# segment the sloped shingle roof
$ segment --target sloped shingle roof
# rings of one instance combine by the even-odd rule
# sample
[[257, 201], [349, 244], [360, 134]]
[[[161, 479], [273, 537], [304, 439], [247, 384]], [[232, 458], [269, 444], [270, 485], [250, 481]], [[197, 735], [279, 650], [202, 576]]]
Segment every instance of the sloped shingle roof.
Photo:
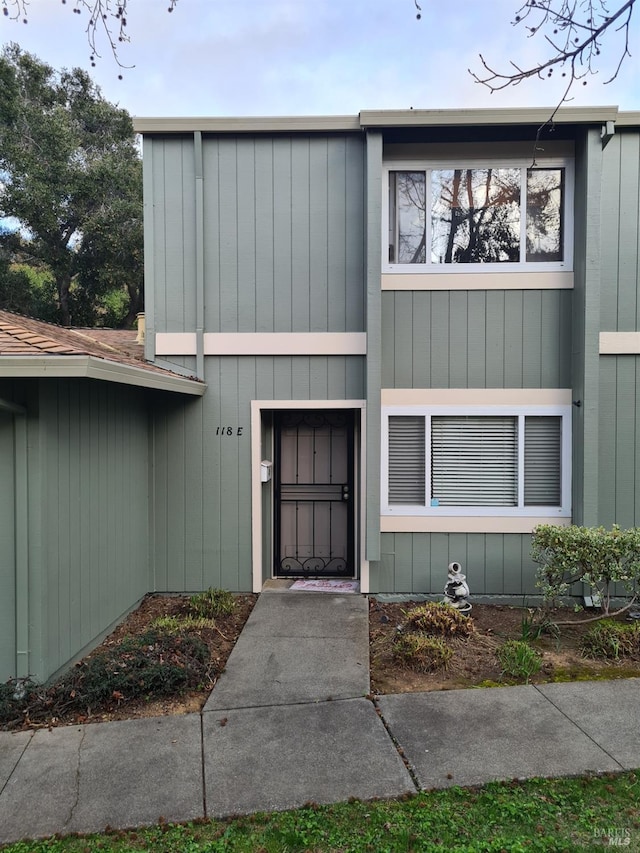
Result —
[[32, 355], [47, 354], [70, 355], [92, 355], [118, 361], [122, 359], [133, 361], [139, 366], [141, 361], [144, 365], [143, 347], [135, 342], [135, 332], [126, 330], [85, 330], [64, 328], [42, 321], [21, 316], [8, 311], [0, 310], [0, 355]]
[[[136, 371], [145, 371], [138, 376], [153, 374], [159, 378], [163, 376], [187, 385], [197, 384], [204, 388], [203, 384], [191, 377], [187, 378], [144, 360], [144, 347], [136, 342], [136, 332], [131, 330], [99, 329], [78, 329], [64, 328], [43, 321], [25, 317], [0, 309], [0, 364], [14, 361], [5, 357], [29, 358], [34, 357], [49, 357], [63, 360], [68, 357], [83, 357], [94, 360], [94, 364], [114, 367], [121, 366]], [[202, 393], [202, 391], [194, 390], [190, 393]], [[25, 370], [21, 369], [20, 375], [25, 375]], [[149, 382], [139, 381], [141, 385]]]

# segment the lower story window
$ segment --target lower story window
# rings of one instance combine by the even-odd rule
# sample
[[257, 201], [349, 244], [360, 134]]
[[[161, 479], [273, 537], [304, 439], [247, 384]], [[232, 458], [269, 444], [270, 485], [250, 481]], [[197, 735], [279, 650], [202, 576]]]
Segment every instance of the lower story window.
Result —
[[503, 515], [570, 516], [570, 407], [543, 406], [505, 411], [505, 407], [482, 408], [398, 407], [385, 409], [383, 413], [383, 515]]

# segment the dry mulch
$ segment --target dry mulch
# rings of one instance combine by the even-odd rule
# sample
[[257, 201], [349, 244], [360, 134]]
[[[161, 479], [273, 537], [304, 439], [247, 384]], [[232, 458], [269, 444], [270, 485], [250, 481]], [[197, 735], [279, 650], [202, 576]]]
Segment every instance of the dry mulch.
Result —
[[[140, 698], [128, 699], [123, 696], [115, 696], [106, 704], [79, 712], [75, 710], [57, 711], [43, 722], [40, 718], [35, 722], [26, 717], [22, 728], [50, 728], [56, 726], [141, 718], [200, 711], [210, 694], [257, 600], [257, 594], [241, 594], [234, 597], [236, 604], [234, 611], [229, 615], [215, 617], [215, 627], [201, 627], [196, 630], [189, 629], [190, 633], [196, 633], [209, 649], [211, 657], [208, 667], [208, 676], [199, 688], [160, 698]], [[180, 595], [149, 594], [142, 601], [90, 655], [82, 660], [86, 661], [106, 649], [113, 649], [125, 638], [145, 634], [155, 619], [165, 616], [185, 616], [188, 612], [188, 597]]]
[[[419, 692], [516, 683], [503, 679], [495, 650], [507, 639], [522, 640], [522, 621], [531, 614], [526, 608], [497, 605], [474, 604], [470, 615], [476, 630], [467, 638], [453, 638], [446, 641], [455, 651], [447, 668], [431, 673], [418, 673], [394, 660], [392, 646], [408, 611], [418, 605], [414, 602], [388, 603], [370, 599], [370, 657], [372, 694]], [[580, 650], [581, 639], [594, 622], [588, 621], [595, 613], [584, 611], [576, 613], [568, 609], [552, 611], [553, 621], [569, 621], [572, 625], [560, 627], [559, 637], [544, 635], [530, 643], [542, 654], [542, 669], [530, 679], [532, 683], [640, 676], [640, 660], [594, 660], [583, 657]]]
[[[399, 663], [393, 656], [392, 646], [409, 610], [419, 605], [415, 602], [399, 603], [380, 602], [372, 597], [369, 609], [371, 691], [372, 695], [456, 689], [514, 683], [503, 680], [495, 651], [506, 639], [522, 639], [522, 621], [532, 612], [515, 606], [474, 604], [471, 616], [475, 629], [468, 638], [452, 638], [445, 640], [455, 651], [446, 669], [430, 673], [417, 672]], [[210, 649], [209, 678], [199, 688], [162, 698], [125, 699], [116, 697], [100, 708], [89, 709], [85, 712], [68, 711], [35, 723], [25, 719], [24, 728], [45, 727], [199, 712], [205, 703], [235, 644], [257, 599], [255, 594], [235, 595], [236, 607], [232, 615], [216, 617], [215, 627], [198, 628], [197, 633]], [[580, 652], [581, 639], [594, 622], [586, 620], [594, 614], [586, 612], [576, 614], [568, 609], [552, 613], [556, 621], [570, 621], [572, 625], [561, 628], [559, 637], [543, 635], [531, 644], [541, 652], [543, 663], [541, 671], [531, 679], [532, 683], [600, 678], [640, 677], [640, 660], [632, 659], [608, 661], [587, 659]], [[88, 657], [118, 645], [124, 638], [144, 634], [157, 617], [185, 615], [188, 609], [188, 597], [150, 594]]]

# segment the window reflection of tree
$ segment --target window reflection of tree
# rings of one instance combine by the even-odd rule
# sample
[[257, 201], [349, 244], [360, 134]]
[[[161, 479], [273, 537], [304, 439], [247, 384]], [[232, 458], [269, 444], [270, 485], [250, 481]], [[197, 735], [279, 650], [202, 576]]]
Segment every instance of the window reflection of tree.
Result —
[[426, 257], [426, 177], [424, 172], [396, 172], [399, 226], [398, 231], [398, 262], [412, 264], [425, 263]]
[[434, 234], [431, 260], [436, 263], [467, 263], [516, 262], [520, 260], [520, 169], [456, 169], [452, 170], [433, 170], [432, 175], [433, 196], [432, 213], [432, 226]]
[[562, 209], [563, 169], [532, 169], [527, 172], [527, 204], [526, 243], [527, 261], [563, 261], [563, 232]]

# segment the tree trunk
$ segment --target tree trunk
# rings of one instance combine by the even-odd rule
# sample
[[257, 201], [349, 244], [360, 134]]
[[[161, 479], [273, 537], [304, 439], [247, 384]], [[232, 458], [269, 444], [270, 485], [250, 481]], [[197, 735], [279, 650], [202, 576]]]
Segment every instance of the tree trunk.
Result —
[[71, 319], [69, 307], [69, 293], [71, 281], [71, 276], [68, 271], [56, 277], [56, 282], [58, 294], [59, 306], [59, 310], [61, 325], [68, 327], [71, 325]]
[[462, 174], [462, 170], [456, 169], [454, 172], [451, 196], [451, 219], [444, 262], [448, 264], [452, 263], [456, 232], [460, 220], [459, 213], [459, 196]]
[[127, 289], [130, 301], [128, 312], [122, 323], [122, 328], [133, 328], [135, 324], [137, 314], [143, 310], [143, 294], [137, 286], [133, 284], [127, 284]]

